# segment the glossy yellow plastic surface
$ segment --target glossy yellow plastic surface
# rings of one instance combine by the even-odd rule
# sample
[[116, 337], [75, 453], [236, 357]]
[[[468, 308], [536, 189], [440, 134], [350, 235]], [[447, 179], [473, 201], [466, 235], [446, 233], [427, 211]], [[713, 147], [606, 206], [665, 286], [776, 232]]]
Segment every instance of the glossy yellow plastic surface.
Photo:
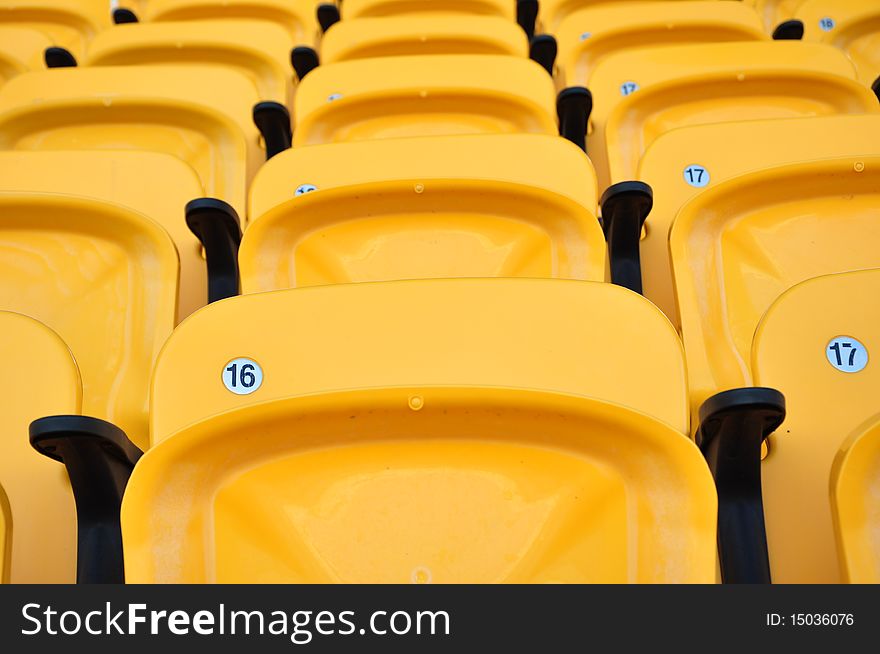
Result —
[[687, 2], [670, 1], [642, 3], [635, 11], [631, 3], [615, 3], [592, 6], [570, 13], [554, 32], [559, 45], [558, 76], [563, 86], [587, 85], [591, 72], [599, 61], [608, 55], [627, 50], [653, 46], [763, 40], [768, 39], [754, 11], [740, 2], [719, 2], [715, 0], [698, 0]]
[[[857, 114], [877, 111], [877, 99], [868, 87], [855, 81], [853, 66], [844, 54], [830, 46], [792, 41], [771, 41], [671, 46], [643, 49], [607, 56], [596, 68], [589, 83], [595, 102], [591, 122], [594, 128], [588, 140], [590, 154], [596, 168], [601, 188], [605, 185], [634, 178], [638, 170], [639, 159], [652, 142], [663, 133], [685, 126], [729, 121], [837, 114]], [[638, 84], [639, 89], [625, 96], [626, 84]]]
[[758, 14], [762, 21], [765, 29], [768, 34], [772, 34], [775, 28], [782, 22], [795, 18], [798, 7], [803, 4], [805, 0], [744, 0], [744, 4], [752, 6]]
[[294, 107], [294, 146], [395, 137], [484, 133], [557, 133], [554, 84], [543, 68], [530, 59], [496, 55], [435, 55], [429, 61], [420, 56], [394, 57], [344, 62], [317, 67], [298, 86]]
[[689, 376], [689, 385], [694, 410], [710, 395], [729, 388], [752, 385], [749, 367], [754, 333], [760, 319], [775, 300], [795, 284], [820, 275], [880, 266], [880, 155], [820, 160], [763, 170], [728, 180], [696, 196], [679, 211], [671, 230], [670, 247]]
[[8, 80], [27, 71], [44, 68], [43, 54], [46, 48], [52, 45], [52, 41], [44, 34], [36, 29], [0, 24], [0, 86]]
[[346, 19], [365, 17], [385, 17], [406, 14], [425, 13], [434, 14], [450, 13], [462, 15], [490, 15], [502, 17], [512, 21], [516, 20], [516, 3], [506, 0], [345, 0], [342, 10], [342, 17]]
[[73, 151], [19, 152], [0, 152], [0, 191], [16, 191], [75, 195], [98, 199], [126, 206], [156, 221], [169, 233], [176, 246], [181, 269], [178, 308], [178, 322], [207, 303], [207, 283], [206, 266], [200, 242], [185, 224], [184, 209], [187, 202], [204, 195], [198, 177], [190, 167], [171, 155], [149, 152], [115, 151]]
[[174, 245], [166, 231], [147, 217], [123, 206], [72, 196], [45, 194], [0, 193], [0, 309], [20, 312], [39, 320], [58, 333], [71, 348], [83, 377], [83, 413], [118, 424], [138, 446], [146, 446], [148, 387], [155, 356], [174, 325], [179, 267]]
[[11, 547], [8, 546], [11, 540], [11, 530], [12, 526], [11, 515], [11, 510], [3, 488], [0, 485], [0, 584], [8, 584], [11, 572]]
[[294, 44], [311, 45], [316, 41], [319, 30], [316, 17], [316, 7], [320, 2], [313, 0], [225, 0], [221, 2], [214, 0], [150, 0], [145, 11], [146, 20], [150, 22], [165, 21], [186, 21], [208, 19], [252, 19], [276, 23], [287, 31]]
[[[123, 520], [127, 580], [134, 582], [210, 581], [385, 582], [712, 582], [715, 574], [715, 498], [711, 477], [696, 447], [680, 430], [686, 422], [682, 359], [677, 336], [658, 310], [636, 295], [606, 283], [509, 280], [439, 280], [332, 286], [244, 296], [217, 303], [194, 315], [172, 335], [156, 369], [152, 409], [154, 446], [139, 463], [125, 493]], [[250, 356], [262, 366], [262, 385], [250, 396], [227, 391], [220, 378], [232, 358]]]
[[121, 25], [101, 33], [90, 44], [85, 64], [92, 66], [167, 64], [171, 65], [188, 64], [208, 65], [235, 70], [250, 78], [257, 90], [260, 100], [288, 103], [292, 100], [292, 75], [289, 62], [291, 48], [295, 45], [286, 31], [276, 24], [251, 20], [224, 21], [192, 21], [169, 23], [141, 23]]
[[[337, 285], [255, 294], [213, 303], [177, 327], [158, 360], [152, 386], [151, 437], [153, 445], [186, 426], [220, 412], [301, 395], [333, 393], [350, 389], [423, 386], [450, 387], [467, 386], [532, 388], [599, 398], [653, 416], [685, 434], [688, 428], [687, 399], [681, 344], [674, 329], [655, 307], [637, 295], [608, 283], [555, 280], [499, 279], [464, 280], [456, 279]], [[226, 389], [221, 377], [232, 358], [248, 357], [261, 364], [265, 377], [257, 392], [237, 396]]]
[[[537, 135], [469, 135], [440, 139], [431, 137], [339, 144], [291, 149], [273, 158], [260, 171], [251, 190], [252, 222], [244, 237], [239, 256], [243, 292], [349, 282], [442, 277], [549, 277], [603, 281], [606, 269], [606, 245], [594, 209], [597, 203], [595, 176], [587, 157], [575, 146], [562, 138]], [[297, 197], [297, 190], [306, 187], [318, 189]]]
[[669, 230], [680, 207], [697, 194], [735, 176], [764, 168], [828, 157], [880, 154], [880, 114], [869, 115], [816, 117], [708, 124], [674, 130], [660, 136], [646, 151], [640, 161], [638, 178], [648, 183], [654, 191], [654, 203], [646, 225], [646, 234], [641, 243], [641, 261], [645, 296], [659, 306], [675, 324], [679, 324], [669, 256]]
[[198, 174], [207, 195], [225, 200], [235, 208], [244, 220], [245, 189], [251, 175], [265, 158], [251, 114], [258, 97], [252, 83], [239, 73], [214, 67], [182, 65], [178, 67], [148, 66], [55, 69], [18, 76], [0, 88], [0, 148], [24, 150], [144, 150], [172, 154], [190, 165]]
[[[539, 14], [537, 24], [538, 28], [537, 33], [548, 33], [555, 34], [563, 20], [572, 13], [582, 9], [601, 6], [606, 8], [616, 5], [629, 6], [634, 18], [649, 5], [657, 4], [657, 0], [642, 0], [635, 2], [628, 0], [540, 0], [539, 5]], [[659, 0], [663, 2], [669, 2], [669, 0]]]
[[494, 16], [470, 16], [464, 19], [459, 15], [415, 15], [376, 18], [346, 19], [335, 24], [324, 36], [321, 43], [321, 63], [326, 64], [350, 60], [389, 56], [452, 54], [480, 54], [528, 56], [528, 42], [525, 33], [515, 22]]
[[868, 0], [807, 0], [798, 7], [795, 17], [804, 23], [804, 40], [826, 43], [841, 49], [850, 57], [856, 67], [860, 80], [870, 86], [880, 75], [880, 2]]
[[[0, 459], [0, 514], [6, 513], [6, 544], [7, 580], [16, 583], [73, 583], [76, 578], [76, 516], [73, 496], [64, 465], [38, 454], [30, 445], [28, 437], [29, 423], [44, 416], [80, 414], [81, 390], [79, 372], [69, 349], [56, 333], [37, 321], [20, 314], [0, 311], [0, 355], [16, 374], [3, 376], [0, 385], [4, 398], [2, 418], [2, 455]], [[0, 515], [0, 542], [4, 531]], [[0, 565], [4, 558], [0, 544]]]
[[60, 46], [69, 50], [76, 56], [81, 56], [89, 40], [101, 30], [111, 26], [111, 17], [108, 0], [0, 0], [0, 23], [32, 28], [44, 33], [50, 38], [55, 46]]
[[836, 540], [841, 559], [842, 575], [845, 583], [880, 584], [880, 543], [878, 539], [878, 525], [880, 521], [880, 431], [880, 416], [874, 416], [848, 440], [835, 462], [832, 478], [832, 508], [836, 531]]
[[[780, 583], [841, 583], [832, 518], [830, 491], [833, 461], [847, 438], [878, 412], [877, 398], [880, 393], [880, 367], [874, 359], [880, 351], [880, 304], [869, 300], [880, 293], [880, 269], [816, 277], [791, 288], [772, 304], [757, 329], [752, 350], [752, 366], [756, 384], [777, 388], [786, 396], [786, 420], [770, 441], [769, 454], [762, 463], [763, 499], [773, 582]], [[867, 349], [867, 365], [858, 372], [836, 369], [836, 351], [830, 348], [834, 340], [843, 337], [840, 342]], [[843, 493], [855, 511], [872, 502], [870, 488], [880, 484], [879, 478], [858, 481], [860, 491]], [[863, 353], [845, 347], [840, 352], [840, 360], [846, 367], [850, 359], [861, 364]], [[852, 459], [855, 466], [877, 465], [856, 452]]]

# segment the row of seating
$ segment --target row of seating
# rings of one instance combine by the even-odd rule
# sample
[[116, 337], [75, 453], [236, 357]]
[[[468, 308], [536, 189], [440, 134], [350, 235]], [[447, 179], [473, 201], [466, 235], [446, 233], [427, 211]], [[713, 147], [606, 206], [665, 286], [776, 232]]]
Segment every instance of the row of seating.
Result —
[[[7, 434], [30, 432], [34, 448], [67, 466], [79, 520], [77, 538], [70, 486], [59, 466], [14, 438], [0, 464], [13, 581], [121, 580], [137, 581], [575, 581], [705, 582], [715, 580], [715, 525], [724, 580], [837, 581], [877, 581], [880, 555], [871, 543], [877, 463], [873, 368], [866, 363], [875, 341], [871, 309], [863, 300], [880, 282], [874, 235], [880, 156], [878, 102], [844, 54], [826, 45], [773, 42], [751, 28], [704, 43], [705, 30], [671, 30], [650, 47], [616, 46], [552, 63], [518, 34], [519, 50], [463, 52], [443, 46], [416, 57], [397, 36], [420, 33], [395, 3], [350, 21], [346, 0], [341, 21], [329, 26], [319, 56], [299, 50], [298, 85], [284, 73], [284, 35], [256, 22], [116, 25], [73, 53], [53, 52], [60, 69], [20, 74], [0, 87], [1, 242], [0, 327], [6, 357], [21, 374], [4, 381], [12, 410], [4, 419]], [[655, 3], [707, 16], [715, 5], [751, 12], [742, 2]], [[478, 18], [451, 13], [436, 25], [448, 34]], [[367, 47], [356, 45], [359, 20], [376, 26]], [[328, 60], [325, 47], [336, 33], [341, 54]], [[515, 31], [514, 12], [493, 17]]]

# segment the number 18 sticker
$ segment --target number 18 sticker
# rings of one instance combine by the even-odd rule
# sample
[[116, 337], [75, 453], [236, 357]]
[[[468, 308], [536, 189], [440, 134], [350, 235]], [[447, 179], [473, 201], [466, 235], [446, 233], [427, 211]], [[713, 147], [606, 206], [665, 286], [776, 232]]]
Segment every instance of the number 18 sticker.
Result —
[[222, 373], [222, 380], [226, 388], [231, 392], [240, 395], [245, 395], [253, 393], [260, 388], [263, 380], [263, 372], [259, 364], [254, 360], [247, 358], [237, 358], [228, 362]]
[[843, 372], [850, 373], [855, 373], [859, 372], [865, 368], [868, 362], [868, 354], [866, 349], [862, 343], [852, 337], [844, 336], [840, 336], [831, 340], [828, 344], [826, 350], [826, 357], [833, 367]]

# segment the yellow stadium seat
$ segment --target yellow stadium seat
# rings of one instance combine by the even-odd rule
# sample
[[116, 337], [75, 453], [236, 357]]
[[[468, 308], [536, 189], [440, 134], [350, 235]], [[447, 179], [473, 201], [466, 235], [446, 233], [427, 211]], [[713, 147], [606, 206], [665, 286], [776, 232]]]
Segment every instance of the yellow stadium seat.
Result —
[[726, 180], [697, 195], [678, 212], [670, 234], [670, 249], [683, 339], [688, 362], [689, 384], [694, 407], [718, 390], [750, 384], [749, 362], [754, 355], [752, 341], [759, 321], [775, 299], [797, 283], [820, 275], [880, 266], [880, 223], [877, 219], [880, 194], [880, 156], [875, 154], [820, 159], [759, 170]]
[[20, 152], [0, 152], [0, 168], [4, 171], [0, 179], [0, 191], [18, 191], [36, 193], [55, 193], [88, 197], [126, 206], [156, 221], [169, 233], [176, 244], [181, 270], [177, 323], [207, 302], [207, 275], [199, 241], [187, 227], [184, 218], [184, 209], [187, 203], [205, 194], [193, 169], [174, 157], [162, 153], [121, 151], [76, 151]]
[[378, 57], [423, 54], [478, 54], [528, 56], [528, 41], [523, 31], [514, 22], [495, 16], [472, 16], [465, 19], [455, 14], [421, 15], [413, 15], [372, 18], [346, 19], [334, 25], [322, 39], [320, 50], [322, 64]]
[[251, 121], [252, 108], [258, 100], [254, 86], [242, 75], [233, 71], [200, 66], [160, 67], [131, 67], [69, 68], [30, 73], [16, 77], [0, 89], [0, 149], [31, 150], [144, 150], [172, 154], [190, 165], [197, 173], [206, 194], [227, 201], [243, 217], [246, 185], [263, 158], [258, 132]]
[[366, 17], [384, 17], [418, 13], [449, 13], [498, 16], [513, 21], [515, 18], [516, 0], [345, 0], [342, 4], [342, 16], [346, 19]]
[[848, 55], [855, 65], [860, 80], [869, 85], [880, 77], [880, 3], [870, 0], [807, 0], [799, 5], [795, 15], [804, 25], [804, 40], [826, 43], [841, 49]]
[[606, 246], [596, 215], [595, 175], [585, 154], [563, 138], [538, 135], [471, 135], [445, 138], [428, 137], [339, 144], [291, 149], [267, 163], [256, 177], [250, 195], [251, 224], [243, 238], [239, 255], [243, 292], [349, 282], [440, 277], [552, 277], [603, 281], [606, 274]]
[[857, 116], [832, 116], [709, 124], [677, 129], [662, 135], [648, 148], [640, 162], [638, 177], [654, 188], [654, 202], [641, 244], [641, 258], [645, 296], [658, 305], [675, 324], [679, 324], [669, 256], [669, 232], [677, 212], [687, 201], [701, 192], [738, 175], [763, 168], [827, 157], [865, 155], [880, 152], [880, 114]]
[[90, 43], [84, 64], [91, 66], [162, 64], [176, 65], [183, 64], [213, 65], [238, 71], [251, 79], [261, 100], [288, 103], [292, 100], [292, 76], [287, 62], [293, 44], [287, 32], [277, 25], [261, 21], [241, 20], [237, 21], [189, 21], [185, 22], [121, 25], [101, 33]]
[[221, 2], [214, 0], [149, 0], [144, 17], [147, 22], [184, 21], [208, 19], [252, 19], [273, 22], [286, 29], [295, 44], [313, 44], [317, 38], [318, 28], [315, 12], [316, 0], [225, 0]]
[[875, 415], [847, 441], [835, 462], [832, 474], [832, 509], [835, 527], [836, 541], [841, 561], [842, 575], [844, 583], [867, 584], [880, 584], [880, 548], [877, 541], [878, 523], [880, 516], [878, 485], [880, 481], [880, 416]]
[[556, 134], [555, 91], [552, 80], [540, 66], [531, 60], [499, 55], [435, 55], [428, 66], [422, 56], [392, 57], [342, 62], [318, 67], [303, 80], [297, 90], [294, 106], [294, 146], [395, 137], [484, 133], [525, 133]]
[[786, 21], [793, 19], [798, 8], [806, 0], [745, 0], [744, 4], [752, 6], [758, 14], [764, 25], [765, 30], [769, 34], [773, 33], [777, 26]]
[[154, 444], [135, 469], [124, 499], [122, 517], [127, 579], [131, 582], [327, 582], [580, 581], [713, 582], [715, 574], [715, 496], [705, 463], [688, 437], [683, 363], [676, 333], [658, 310], [637, 295], [610, 284], [551, 280], [413, 280], [409, 281], [320, 287], [248, 295], [213, 304], [184, 323], [169, 340], [154, 375], [151, 431]]
[[25, 72], [44, 68], [43, 55], [46, 48], [53, 44], [49, 37], [36, 29], [0, 24], [0, 86], [12, 78]]
[[[786, 394], [787, 418], [783, 428], [770, 438], [768, 455], [762, 463], [764, 507], [773, 580], [778, 583], [842, 583], [832, 519], [831, 497], [833, 461], [852, 433], [864, 431], [866, 421], [876, 421], [880, 388], [880, 370], [873, 359], [880, 350], [880, 306], [869, 300], [880, 292], [880, 270], [864, 270], [817, 277], [797, 284], [781, 295], [766, 311], [754, 336], [751, 366], [756, 382], [771, 385]], [[877, 501], [870, 489], [880, 483], [880, 477], [866, 478], [864, 473], [877, 470], [877, 459], [871, 457], [869, 444], [867, 453], [851, 449], [848, 456], [855, 474], [843, 483], [853, 485], [837, 495], [838, 505], [854, 516], [872, 504], [876, 521]], [[828, 217], [832, 223], [840, 217], [840, 229], [849, 232], [846, 215]], [[852, 528], [864, 530], [868, 524], [851, 521]]]
[[654, 140], [664, 133], [680, 127], [729, 121], [837, 114], [857, 114], [877, 111], [877, 99], [867, 87], [855, 81], [853, 67], [845, 55], [830, 46], [797, 42], [773, 41], [667, 46], [620, 53], [606, 57], [596, 68], [588, 84], [595, 100], [591, 121], [593, 129], [588, 138], [588, 150], [595, 166], [601, 188], [612, 183], [635, 178], [641, 156]]
[[602, 4], [585, 8], [568, 14], [554, 33], [559, 44], [559, 76], [564, 83], [586, 85], [595, 66], [606, 56], [622, 51], [646, 47], [667, 45], [766, 40], [761, 24], [753, 10], [739, 2], [720, 2], [716, 0], [696, 0], [691, 2], [673, 1], [644, 3], [636, 12], [629, 3]]
[[74, 353], [83, 378], [83, 407], [85, 414], [118, 424], [136, 443], [144, 444], [147, 436], [147, 408], [149, 379], [155, 357], [175, 322], [179, 263], [174, 243], [162, 227], [146, 216], [124, 206], [81, 197], [42, 193], [4, 192], [0, 194], [0, 272], [0, 310], [16, 311], [31, 316], [58, 332]]
[[[15, 375], [5, 375], [0, 383], [4, 397], [2, 455], [0, 459], [0, 485], [5, 490], [8, 503], [4, 502], [0, 490], [0, 505], [6, 504], [8, 580], [14, 583], [72, 583], [76, 577], [76, 517], [70, 485], [62, 466], [39, 455], [28, 444], [28, 427], [31, 421], [46, 415], [79, 413], [81, 404], [81, 385], [77, 366], [66, 344], [50, 329], [33, 319], [19, 314], [0, 310], [0, 351], [7, 365], [15, 367]], [[0, 516], [0, 541], [4, 530]]]
[[[636, 6], [640, 11], [649, 4], [653, 4], [658, 0], [641, 0], [637, 3], [630, 0], [539, 0], [539, 11], [538, 18], [539, 32], [556, 33], [563, 20], [576, 11], [587, 8], [618, 5], [630, 7], [631, 12]], [[638, 14], [637, 10], [633, 12], [634, 16]], [[659, 0], [665, 2], [670, 0]]]
[[79, 57], [83, 53], [89, 40], [101, 30], [110, 26], [110, 8], [108, 0], [0, 0], [0, 24], [14, 25], [33, 28], [45, 33], [53, 41], [52, 45], [64, 47]]

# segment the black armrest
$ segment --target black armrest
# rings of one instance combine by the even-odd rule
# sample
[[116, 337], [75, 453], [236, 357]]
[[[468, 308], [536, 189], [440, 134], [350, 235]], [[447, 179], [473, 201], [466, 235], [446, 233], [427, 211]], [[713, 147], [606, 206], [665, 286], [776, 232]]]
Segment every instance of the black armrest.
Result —
[[879, 102], [880, 100], [880, 77], [878, 77], [873, 83], [871, 87], [872, 91], [874, 92], [878, 99]]
[[139, 20], [135, 12], [129, 9], [122, 8], [118, 8], [114, 10], [112, 15], [114, 24], [125, 24], [138, 23]]
[[772, 36], [773, 40], [802, 40], [804, 33], [804, 25], [802, 21], [794, 19], [781, 22], [774, 30]]
[[785, 398], [776, 389], [755, 387], [730, 390], [712, 396], [700, 408], [700, 425], [695, 437], [714, 475], [718, 496], [718, 547], [723, 583], [771, 583], [771, 577], [762, 499], [761, 472], [761, 448], [765, 439], [781, 425], [785, 417]]
[[538, 0], [517, 0], [516, 9], [516, 16], [517, 22], [525, 32], [530, 41], [535, 35], [536, 21], [539, 8], [539, 4]]
[[76, 67], [78, 64], [76, 59], [72, 53], [65, 48], [52, 46], [45, 49], [44, 54], [44, 60], [47, 68], [53, 68]]
[[652, 208], [653, 202], [653, 194], [650, 186], [640, 181], [629, 181], [615, 184], [606, 189], [600, 201], [602, 212], [603, 227], [608, 247], [612, 283], [625, 287], [637, 293], [642, 293], [642, 279], [640, 261], [640, 241], [642, 228]]
[[212, 198], [200, 198], [190, 201], [185, 208], [185, 218], [188, 227], [199, 239], [205, 249], [208, 278], [208, 303], [238, 295], [239, 289], [238, 251], [241, 240], [241, 230], [238, 215], [230, 205], [220, 200]]
[[78, 535], [77, 583], [124, 583], [124, 571], [120, 511], [123, 494], [135, 464], [142, 454], [129, 440], [123, 431], [111, 423], [92, 417], [69, 415], [43, 417], [31, 423], [29, 433], [31, 445], [40, 453], [65, 465], [73, 491], [77, 513]]
[[552, 76], [558, 49], [556, 40], [552, 35], [542, 34], [533, 37], [530, 41], [530, 58], [538, 63]]
[[576, 145], [585, 152], [587, 151], [586, 142], [586, 136], [589, 119], [593, 106], [592, 94], [586, 87], [568, 87], [559, 92], [556, 104], [560, 135]]
[[316, 10], [317, 20], [323, 33], [327, 31], [331, 26], [340, 21], [341, 18], [339, 9], [335, 4], [325, 3], [319, 5]]
[[306, 46], [297, 46], [292, 49], [290, 58], [292, 66], [297, 76], [297, 80], [301, 81], [310, 72], [319, 66], [320, 62], [319, 56], [313, 48]]
[[266, 160], [270, 159], [277, 154], [291, 147], [292, 141], [292, 131], [289, 111], [285, 106], [277, 102], [260, 102], [253, 107], [253, 120], [264, 139], [266, 148]]

